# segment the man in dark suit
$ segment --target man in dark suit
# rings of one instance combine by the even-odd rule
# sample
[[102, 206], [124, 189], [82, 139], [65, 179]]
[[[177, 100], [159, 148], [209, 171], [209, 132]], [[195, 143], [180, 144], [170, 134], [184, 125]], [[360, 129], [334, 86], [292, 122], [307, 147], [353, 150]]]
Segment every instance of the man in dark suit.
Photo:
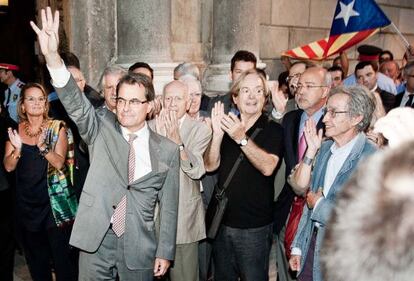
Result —
[[[150, 130], [145, 121], [147, 113], [151, 110], [149, 103], [155, 96], [152, 84], [145, 75], [133, 74], [124, 76], [118, 84], [117, 93], [116, 114], [106, 110], [95, 111], [89, 101], [82, 95], [75, 81], [64, 65], [57, 51], [58, 43], [59, 14], [56, 10], [54, 17], [49, 6], [46, 11], [41, 10], [42, 30], [31, 21], [32, 27], [37, 34], [39, 43], [53, 81], [54, 86], [65, 109], [77, 125], [82, 138], [90, 147], [91, 164], [80, 200], [78, 211], [73, 228], [70, 243], [81, 250], [80, 257], [79, 280], [116, 280], [117, 274], [121, 280], [139, 280], [152, 281], [154, 276], [159, 277], [165, 274], [174, 258], [176, 240], [179, 179], [179, 150], [176, 144]], [[154, 222], [156, 201], [159, 201], [159, 230], [156, 238]]]
[[396, 98], [395, 107], [402, 107], [406, 106], [410, 107], [414, 107], [413, 96], [414, 98], [414, 62], [410, 62], [404, 67], [403, 74], [404, 79], [406, 82], [405, 87], [405, 91], [398, 94]]
[[379, 88], [377, 82], [377, 76], [378, 66], [376, 62], [370, 61], [361, 61], [356, 65], [355, 70], [355, 74], [358, 84], [363, 85], [369, 89], [373, 94], [377, 93], [380, 97], [386, 112], [390, 111], [395, 105], [395, 95], [392, 94], [384, 90]]
[[[285, 151], [286, 177], [288, 177], [291, 171], [300, 160], [306, 151], [306, 143], [303, 132], [305, 122], [311, 117], [317, 125], [318, 130], [323, 127], [322, 119], [323, 111], [330, 88], [331, 82], [330, 76], [325, 68], [317, 67], [310, 67], [301, 74], [296, 90], [295, 99], [299, 109], [289, 112], [284, 116], [282, 124], [284, 129]], [[290, 212], [290, 216], [286, 226], [285, 239], [285, 250], [289, 255], [290, 251], [290, 244], [295, 234], [302, 210], [304, 202], [303, 197], [296, 196], [290, 185], [286, 182], [275, 204], [275, 219], [274, 226], [277, 232], [283, 228]], [[289, 278], [289, 274], [283, 274]]]

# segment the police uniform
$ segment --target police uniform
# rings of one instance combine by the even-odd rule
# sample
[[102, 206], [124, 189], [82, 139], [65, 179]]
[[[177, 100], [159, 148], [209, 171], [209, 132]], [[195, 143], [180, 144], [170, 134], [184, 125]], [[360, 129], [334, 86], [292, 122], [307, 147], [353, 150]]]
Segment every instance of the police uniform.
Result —
[[[15, 82], [7, 88], [4, 92], [4, 101], [3, 105], [7, 110], [11, 119], [12, 119], [17, 123], [18, 121], [17, 104], [20, 97], [21, 90], [24, 85], [24, 83], [17, 78]], [[3, 69], [7, 71], [10, 70], [18, 71], [19, 67], [15, 65], [10, 64], [0, 63], [0, 69]]]

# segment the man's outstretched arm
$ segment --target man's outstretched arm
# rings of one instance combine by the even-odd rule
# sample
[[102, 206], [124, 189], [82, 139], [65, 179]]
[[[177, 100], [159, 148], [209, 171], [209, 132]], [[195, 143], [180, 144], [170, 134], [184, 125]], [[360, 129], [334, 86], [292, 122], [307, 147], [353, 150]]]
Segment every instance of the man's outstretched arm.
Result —
[[34, 22], [29, 22], [37, 35], [41, 51], [45, 57], [48, 69], [52, 79], [52, 83], [58, 95], [68, 114], [71, 118], [75, 122], [84, 141], [88, 144], [92, 143], [98, 131], [98, 127], [95, 113], [93, 108], [81, 91], [65, 66], [58, 52], [59, 40], [58, 36], [59, 24], [59, 13], [57, 10], [53, 16], [50, 7], [47, 7], [46, 10], [42, 9], [40, 13], [42, 26], [41, 30]]

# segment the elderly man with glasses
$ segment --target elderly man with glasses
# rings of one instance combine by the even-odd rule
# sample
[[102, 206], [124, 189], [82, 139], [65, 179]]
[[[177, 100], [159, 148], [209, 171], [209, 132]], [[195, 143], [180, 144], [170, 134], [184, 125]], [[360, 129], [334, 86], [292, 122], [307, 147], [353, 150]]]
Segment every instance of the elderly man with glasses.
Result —
[[[336, 196], [341, 191], [342, 187], [347, 181], [361, 159], [375, 151], [375, 147], [367, 138], [363, 132], [370, 124], [375, 105], [369, 94], [368, 89], [364, 87], [358, 86], [349, 88], [339, 87], [331, 90], [324, 113], [323, 121], [325, 126], [325, 134], [328, 139], [322, 143], [322, 130], [316, 130], [315, 121], [311, 118], [307, 120], [303, 129], [307, 145], [307, 149], [302, 159], [289, 177], [289, 181], [296, 193], [306, 195], [306, 201], [295, 238], [292, 244], [292, 253], [289, 263], [292, 270], [298, 272], [298, 281], [322, 281], [319, 258], [320, 247], [323, 239], [327, 220], [332, 209], [335, 205]], [[301, 87], [315, 89], [317, 85], [300, 83]]]

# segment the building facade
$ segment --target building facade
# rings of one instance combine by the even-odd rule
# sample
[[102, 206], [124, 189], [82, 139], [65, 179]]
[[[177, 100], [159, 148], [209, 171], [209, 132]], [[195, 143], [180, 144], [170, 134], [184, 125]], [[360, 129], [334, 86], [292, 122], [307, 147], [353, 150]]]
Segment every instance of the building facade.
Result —
[[[178, 64], [184, 61], [194, 62], [204, 71], [203, 84], [208, 93], [227, 91], [229, 84], [229, 69], [231, 56], [239, 49], [246, 49], [256, 54], [260, 61], [260, 66], [265, 67], [271, 79], [276, 79], [278, 74], [285, 70], [280, 61], [280, 52], [326, 37], [329, 33], [337, 0], [104, 0], [64, 0], [55, 2], [56, 7], [62, 10], [62, 21], [67, 42], [67, 48], [79, 56], [82, 69], [91, 85], [97, 86], [103, 69], [107, 64], [116, 63], [128, 66], [137, 61], [148, 62], [155, 70], [155, 83], [158, 94], [163, 84], [172, 79], [172, 69]], [[377, 0], [383, 10], [410, 42], [414, 42], [414, 0]], [[401, 59], [404, 52], [404, 45], [393, 29], [389, 26], [379, 33], [364, 41], [392, 51], [397, 59]], [[356, 57], [356, 46], [347, 51], [353, 67]], [[40, 0], [36, 3], [38, 9], [53, 1]]]

